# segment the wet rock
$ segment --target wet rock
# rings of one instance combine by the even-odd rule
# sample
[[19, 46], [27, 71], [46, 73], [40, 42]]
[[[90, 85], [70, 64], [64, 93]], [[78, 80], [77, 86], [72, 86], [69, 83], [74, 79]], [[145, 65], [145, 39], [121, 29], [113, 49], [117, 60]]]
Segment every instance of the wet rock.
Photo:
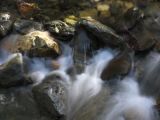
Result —
[[86, 17], [97, 18], [98, 12], [95, 8], [90, 8], [79, 12], [79, 17], [82, 18]]
[[143, 24], [145, 28], [146, 29], [151, 33], [153, 34], [155, 39], [159, 40], [160, 36], [159, 34], [160, 28], [159, 29], [160, 24], [159, 26], [160, 22], [160, 17], [159, 10], [160, 10], [158, 2], [156, 5], [156, 3], [154, 4], [150, 4], [144, 11], [145, 15], [145, 19], [143, 20]]
[[122, 45], [122, 41], [121, 37], [116, 34], [112, 29], [94, 20], [90, 20], [82, 19], [76, 24], [76, 29], [75, 36], [73, 40], [73, 45], [74, 51], [73, 55], [75, 66], [77, 70], [77, 72], [82, 72], [84, 68], [87, 63], [88, 60], [94, 55], [95, 51], [99, 49], [99, 48], [103, 48], [105, 46], [113, 47], [114, 46], [118, 46], [118, 47]]
[[109, 11], [110, 7], [108, 4], [98, 4], [97, 6], [98, 16], [103, 17], [101, 16], [105, 17], [109, 17], [110, 15], [110, 9]]
[[104, 43], [109, 46], [116, 46], [120, 45], [123, 41], [121, 37], [118, 35], [117, 35], [115, 31], [109, 27], [104, 25], [97, 21], [92, 19], [81, 19], [77, 24], [76, 28], [77, 27], [78, 28], [82, 28], [88, 32], [88, 35], [89, 33], [91, 37], [91, 35], [95, 37], [96, 37], [97, 41], [102, 41], [100, 42]]
[[38, 85], [33, 88], [33, 92], [35, 99], [37, 102], [39, 106], [42, 113], [50, 116], [53, 118], [63, 118], [66, 114], [66, 107], [67, 93], [66, 89], [65, 84], [62, 77], [59, 75], [55, 73], [52, 73], [44, 79], [42, 83]]
[[22, 0], [18, 0], [20, 1], [17, 1], [17, 6], [18, 10], [22, 17], [26, 17], [30, 16], [34, 13], [35, 15], [35, 13], [39, 8], [38, 9], [38, 4], [34, 3], [29, 3]]
[[157, 40], [155, 46], [155, 48], [154, 49], [159, 52], [160, 52], [160, 41]]
[[3, 37], [8, 34], [9, 30], [10, 32], [12, 27], [13, 21], [11, 19], [11, 15], [8, 13], [0, 13], [0, 37]]
[[153, 33], [149, 32], [143, 25], [144, 24], [138, 24], [134, 29], [130, 31], [131, 40], [134, 41], [135, 44], [133, 45], [135, 50], [138, 51], [144, 51], [148, 50], [153, 47], [156, 42], [155, 38]]
[[27, 54], [32, 57], [56, 57], [61, 54], [60, 46], [59, 45], [54, 38], [51, 37], [48, 33], [49, 32], [34, 31], [22, 36], [20, 35], [12, 35], [7, 38], [4, 40], [4, 44], [1, 46], [5, 49], [13, 53], [18, 52], [24, 53]]
[[21, 34], [26, 34], [32, 31], [37, 30], [43, 30], [43, 25], [40, 23], [29, 20], [19, 20], [15, 21], [15, 22], [13, 26], [13, 30]]
[[1, 65], [0, 66], [0, 86], [3, 87], [10, 87], [20, 85], [25, 85], [33, 82], [28, 78], [27, 79], [27, 75], [26, 77], [25, 74], [23, 70], [23, 59], [21, 54], [14, 54], [10, 56], [11, 58], [6, 62]]
[[64, 22], [65, 22], [70, 25], [72, 26], [76, 26], [75, 25], [77, 22], [78, 18], [72, 15], [71, 16], [67, 16], [64, 20]]
[[137, 24], [142, 21], [143, 17], [144, 17], [144, 13], [139, 9], [135, 7], [130, 9], [129, 9], [123, 14], [125, 15], [123, 15], [118, 19], [120, 20], [117, 20], [114, 26], [114, 27], [118, 32], [122, 32], [130, 30], [134, 28], [134, 26], [135, 28]]
[[81, 73], [84, 69], [87, 64], [87, 62], [89, 59], [90, 58], [91, 58], [93, 52], [98, 49], [98, 44], [97, 44], [93, 41], [92, 40], [83, 29], [77, 29], [74, 39], [72, 45], [73, 43], [73, 49], [74, 49], [73, 53], [73, 57], [76, 70], [79, 73]]
[[102, 73], [101, 76], [102, 80], [108, 80], [115, 77], [122, 75], [125, 75], [130, 71], [131, 67], [131, 58], [129, 54], [125, 52], [123, 53], [122, 53], [118, 55], [112, 60], [110, 62], [105, 68]]
[[58, 37], [58, 39], [65, 40], [71, 40], [74, 34], [74, 30], [75, 32], [74, 28], [59, 20], [55, 20], [57, 21], [52, 21], [48, 23], [46, 23], [46, 26], [45, 24], [47, 31], [48, 29], [50, 33], [51, 33], [56, 37]]
[[0, 114], [1, 112], [0, 119], [3, 120], [36, 120], [50, 120], [50, 118], [43, 116], [40, 114], [33, 96], [32, 91], [28, 88], [17, 88], [19, 89], [14, 88], [10, 88], [8, 89], [0, 89]]

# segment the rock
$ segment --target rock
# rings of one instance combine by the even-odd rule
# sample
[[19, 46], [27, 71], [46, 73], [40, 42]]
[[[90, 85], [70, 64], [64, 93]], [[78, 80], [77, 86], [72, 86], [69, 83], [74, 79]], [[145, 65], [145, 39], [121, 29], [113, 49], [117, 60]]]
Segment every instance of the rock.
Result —
[[144, 24], [138, 24], [134, 29], [130, 31], [131, 40], [135, 41], [135, 45], [133, 45], [135, 50], [138, 51], [144, 51], [148, 50], [153, 47], [156, 42], [154, 35], [146, 29], [143, 25]]
[[160, 52], [160, 41], [157, 40], [155, 46], [155, 48], [154, 49], [159, 52]]
[[23, 59], [21, 54], [14, 54], [12, 55], [11, 55], [9, 60], [1, 65], [0, 66], [0, 86], [3, 87], [10, 87], [20, 85], [25, 85], [33, 82], [28, 78], [26, 77], [24, 72], [23, 69]]
[[40, 23], [29, 20], [19, 20], [15, 21], [15, 22], [13, 26], [13, 30], [21, 34], [26, 34], [35, 30], [43, 30], [43, 25]]
[[22, 17], [26, 17], [31, 16], [34, 12], [35, 14], [35, 11], [39, 9], [37, 4], [35, 3], [28, 3], [22, 0], [18, 1], [17, 4], [18, 10]]
[[98, 12], [95, 8], [90, 8], [79, 12], [79, 17], [82, 18], [86, 17], [97, 18]]
[[108, 17], [110, 16], [110, 9], [109, 11], [110, 6], [106, 4], [98, 4], [97, 6], [97, 10], [99, 13], [98, 12], [99, 16], [103, 16]]
[[20, 35], [12, 35], [4, 39], [4, 43], [3, 43], [2, 47], [10, 52], [15, 53], [15, 52], [19, 52], [27, 54], [32, 57], [56, 57], [61, 54], [61, 50], [59, 45], [55, 40], [55, 39], [51, 37], [48, 33], [49, 32], [34, 31], [22, 36]]
[[75, 65], [76, 68], [78, 73], [83, 71], [84, 68], [87, 63], [88, 60], [93, 56], [95, 51], [105, 46], [113, 47], [117, 46], [117, 47], [121, 46], [123, 42], [122, 41], [121, 37], [116, 34], [112, 29], [94, 20], [90, 20], [82, 19], [81, 20], [77, 22], [76, 26], [76, 30], [74, 39], [72, 42], [74, 50], [73, 56]]
[[67, 17], [64, 19], [64, 23], [65, 22], [70, 25], [72, 26], [76, 26], [75, 25], [77, 22], [78, 18], [72, 15]]
[[135, 27], [136, 27], [136, 25], [140, 23], [142, 20], [144, 16], [144, 13], [139, 9], [135, 7], [133, 8], [128, 9], [118, 20], [115, 21], [114, 29], [115, 27], [116, 31], [121, 32], [125, 32], [123, 31], [127, 32]]
[[33, 96], [32, 91], [28, 88], [24, 87], [26, 88], [18, 88], [0, 89], [0, 114], [1, 112], [0, 119], [3, 120], [36, 120], [52, 120], [48, 117], [42, 116], [39, 112], [38, 108]]
[[159, 113], [160, 113], [160, 98], [157, 98], [156, 102], [156, 106], [155, 106]]
[[101, 75], [102, 80], [110, 80], [110, 79], [121, 75], [125, 75], [130, 71], [131, 67], [131, 59], [128, 53], [124, 52], [124, 53], [119, 54], [112, 60], [110, 62], [104, 69]]
[[46, 114], [48, 113], [54, 119], [59, 118], [63, 118], [66, 114], [66, 107], [67, 93], [66, 89], [65, 84], [62, 77], [59, 75], [55, 73], [52, 73], [44, 79], [42, 83], [38, 85], [33, 88], [33, 92], [35, 99], [37, 102], [39, 106], [42, 113]]
[[92, 41], [84, 30], [78, 30], [75, 35], [73, 42], [73, 49], [74, 49], [73, 53], [73, 57], [76, 70], [79, 73], [81, 73], [84, 69], [87, 64], [88, 59], [92, 56], [92, 52], [97, 49], [96, 48], [97, 44], [93, 44], [95, 43]]
[[71, 40], [74, 34], [74, 30], [75, 32], [74, 28], [59, 20], [54, 20], [56, 21], [52, 21], [45, 24], [46, 29], [56, 37], [61, 40]]
[[7, 35], [9, 31], [11, 31], [12, 26], [13, 22], [11, 19], [11, 15], [8, 13], [0, 13], [0, 37], [3, 37]]
[[92, 19], [81, 19], [79, 22], [78, 21], [76, 26], [78, 30], [78, 28], [82, 28], [86, 31], [87, 31], [90, 36], [92, 35], [94, 39], [97, 39], [97, 41], [102, 42], [102, 43], [107, 45], [110, 46], [120, 46], [118, 45], [123, 44], [123, 40], [121, 36], [120, 38], [119, 34], [118, 36], [115, 31], [109, 27], [104, 25], [97, 21]]

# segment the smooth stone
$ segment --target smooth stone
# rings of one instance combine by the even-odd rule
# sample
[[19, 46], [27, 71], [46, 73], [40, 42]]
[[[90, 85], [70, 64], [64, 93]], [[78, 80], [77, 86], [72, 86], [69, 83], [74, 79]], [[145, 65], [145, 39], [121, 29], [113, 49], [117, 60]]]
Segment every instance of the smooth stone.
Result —
[[3, 87], [8, 87], [17, 86], [26, 85], [32, 83], [32, 81], [28, 78], [27, 77], [24, 72], [23, 67], [23, 58], [21, 54], [19, 53], [15, 54], [14, 54], [10, 56], [10, 59], [4, 63], [0, 65], [0, 86]]
[[53, 73], [52, 75], [52, 73], [49, 75], [45, 77], [47, 78], [44, 78], [43, 82], [33, 88], [33, 90], [32, 90], [36, 101], [37, 101], [39, 107], [42, 113], [48, 116], [51, 116], [51, 118], [56, 119], [64, 118], [66, 116], [66, 112], [67, 96], [67, 90], [64, 82], [62, 77], [60, 75]]

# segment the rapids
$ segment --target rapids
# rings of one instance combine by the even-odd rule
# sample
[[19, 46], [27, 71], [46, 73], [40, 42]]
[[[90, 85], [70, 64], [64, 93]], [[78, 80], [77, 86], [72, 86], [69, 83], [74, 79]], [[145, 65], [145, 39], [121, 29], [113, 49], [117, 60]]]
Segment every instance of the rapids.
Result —
[[[51, 59], [29, 58], [26, 56], [23, 57], [30, 60], [29, 70], [28, 74], [35, 82], [34, 86], [41, 83], [45, 77], [53, 73], [61, 75], [65, 79], [62, 79], [66, 82], [67, 94], [67, 107], [66, 112], [67, 120], [78, 120], [82, 119], [87, 120], [126, 120], [158, 120], [158, 115], [154, 107], [156, 104], [154, 96], [145, 96], [145, 90], [141, 95], [141, 90], [139, 84], [134, 75], [129, 75], [122, 80], [117, 80], [117, 82], [114, 86], [116, 88], [112, 88], [113, 86], [107, 85], [107, 91], [111, 91], [108, 96], [105, 96], [105, 103], [98, 102], [95, 106], [98, 108], [99, 105], [103, 106], [100, 113], [97, 115], [96, 111], [92, 111], [96, 118], [90, 117], [88, 114], [87, 118], [83, 117], [78, 118], [77, 116], [81, 116], [82, 113], [90, 111], [94, 107], [91, 103], [90, 107], [86, 107], [89, 102], [92, 101], [97, 100], [97, 95], [100, 100], [102, 96], [99, 97], [99, 94], [104, 90], [107, 83], [101, 80], [100, 76], [104, 68], [114, 57], [117, 53], [114, 51], [107, 49], [103, 50], [99, 50], [93, 58], [88, 61], [88, 65], [85, 68], [84, 72], [80, 74], [76, 74], [75, 77], [70, 76], [67, 72], [68, 69], [74, 66], [72, 58], [72, 50], [68, 46], [64, 46], [65, 51], [62, 56], [61, 56], [56, 60], [60, 65], [59, 69], [55, 70], [50, 68]], [[1, 53], [0, 63], [1, 64], [12, 58], [15, 54], [10, 54], [4, 50]], [[154, 67], [149, 70], [153, 71]], [[141, 83], [140, 85], [144, 87]], [[160, 62], [156, 62], [157, 64]]]

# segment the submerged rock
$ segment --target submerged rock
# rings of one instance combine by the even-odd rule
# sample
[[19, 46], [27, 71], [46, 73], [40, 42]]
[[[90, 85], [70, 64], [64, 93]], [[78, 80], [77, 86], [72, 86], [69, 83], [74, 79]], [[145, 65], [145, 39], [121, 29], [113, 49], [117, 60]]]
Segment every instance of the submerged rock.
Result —
[[25, 75], [23, 68], [23, 59], [21, 54], [13, 54], [9, 60], [1, 65], [0, 66], [0, 86], [5, 87], [10, 87], [19, 85], [23, 85], [28, 84], [33, 82], [28, 78]]
[[12, 27], [13, 21], [12, 19], [11, 21], [11, 15], [8, 13], [0, 13], [0, 37], [3, 37], [8, 34], [9, 30], [10, 32]]
[[65, 40], [71, 40], [74, 34], [75, 30], [74, 28], [66, 24], [66, 23], [59, 20], [54, 20], [56, 21], [52, 21], [45, 24], [47, 31], [48, 29], [50, 33], [51, 33], [56, 37], [58, 37], [58, 39]]
[[36, 30], [43, 30], [43, 25], [40, 23], [29, 20], [19, 20], [15, 21], [15, 22], [13, 26], [13, 30], [21, 34], [28, 34], [28, 33], [33, 31]]
[[122, 75], [125, 75], [130, 71], [131, 67], [131, 59], [128, 53], [124, 52], [125, 53], [118, 54], [114, 59], [110, 61], [110, 63], [106, 66], [101, 75], [102, 80], [108, 80], [115, 77]]
[[64, 78], [60, 78], [62, 77], [54, 73], [52, 74], [51, 74], [44, 79], [42, 83], [38, 85], [33, 88], [33, 92], [35, 99], [37, 102], [42, 113], [46, 114], [48, 117], [48, 115], [52, 117], [53, 118], [58, 119], [56, 118], [61, 118], [65, 117], [66, 113], [66, 108], [67, 92], [64, 81], [61, 80]]

